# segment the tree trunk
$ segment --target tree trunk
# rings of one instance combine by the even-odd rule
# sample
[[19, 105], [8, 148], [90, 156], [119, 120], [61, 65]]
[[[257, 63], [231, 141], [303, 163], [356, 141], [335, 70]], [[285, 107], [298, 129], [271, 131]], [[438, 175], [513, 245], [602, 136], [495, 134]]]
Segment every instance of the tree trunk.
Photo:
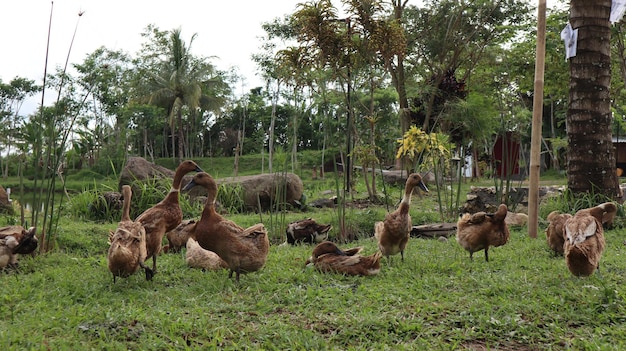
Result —
[[[401, 54], [396, 57], [397, 63], [395, 69], [393, 65], [389, 65], [389, 68], [393, 84], [398, 94], [399, 110], [399, 117], [402, 136], [408, 131], [411, 123], [410, 109], [406, 89], [406, 81], [403, 63], [404, 58]], [[393, 1], [394, 9], [394, 17], [397, 21], [402, 19], [403, 11], [407, 1], [401, 0]], [[408, 159], [405, 157], [401, 159], [396, 159], [396, 168], [401, 169], [403, 164], [407, 163]]]
[[277, 82], [277, 86], [272, 98], [272, 105], [271, 118], [270, 125], [268, 133], [269, 134], [268, 141], [268, 168], [269, 174], [273, 172], [274, 143], [274, 137], [275, 125], [277, 106], [277, 101], [279, 96], [280, 88], [280, 82]]
[[572, 0], [570, 4], [570, 22], [573, 29], [578, 29], [577, 53], [570, 60], [570, 68], [569, 103], [567, 115], [568, 154], [567, 169], [569, 189], [575, 193], [601, 193], [613, 199], [619, 192], [616, 170], [615, 155], [612, 140], [612, 120], [610, 94], [611, 73], [610, 40], [611, 36], [609, 18], [611, 7], [611, 0]]
[[183, 145], [184, 141], [183, 132], [182, 112], [180, 108], [179, 107], [177, 114], [177, 122], [178, 126], [177, 130], [178, 140], [177, 144], [178, 150], [178, 164], [182, 163], [182, 161], [184, 156]]

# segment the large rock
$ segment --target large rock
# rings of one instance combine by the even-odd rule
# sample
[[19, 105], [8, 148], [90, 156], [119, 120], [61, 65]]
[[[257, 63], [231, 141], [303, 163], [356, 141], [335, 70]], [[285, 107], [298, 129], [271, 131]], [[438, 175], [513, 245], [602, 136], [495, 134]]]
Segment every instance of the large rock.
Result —
[[[303, 194], [303, 183], [299, 176], [293, 173], [277, 174], [264, 174], [216, 179], [219, 186], [230, 185], [238, 185], [242, 187], [243, 199], [246, 209], [252, 211], [257, 210], [260, 204], [262, 211], [271, 209], [274, 204], [278, 201], [284, 200], [285, 203], [295, 207], [300, 207]], [[206, 189], [199, 187], [194, 187], [189, 193], [190, 197], [206, 196]]]
[[134, 182], [138, 181], [142, 182], [148, 180], [170, 178], [168, 179], [173, 179], [175, 171], [166, 168], [147, 161], [141, 157], [130, 157], [127, 162], [120, 175], [119, 185], [119, 189], [121, 189], [123, 185], [133, 185]]
[[[242, 187], [245, 206], [248, 210], [257, 210], [260, 202], [262, 210], [269, 210], [276, 201], [276, 194], [283, 194], [285, 202], [295, 207], [299, 207], [303, 194], [303, 184], [301, 179], [294, 173], [278, 174], [264, 174], [216, 179], [218, 185], [229, 185], [238, 184]], [[119, 190], [124, 184], [132, 185], [134, 193], [140, 193], [140, 188], [133, 186], [136, 182], [144, 182], [150, 180], [173, 179], [175, 171], [152, 163], [140, 157], [130, 157], [120, 175]], [[206, 190], [201, 187], [195, 187], [188, 192], [193, 202], [198, 197], [206, 196]], [[195, 173], [191, 172], [183, 178], [181, 188], [185, 186], [192, 178]], [[284, 193], [278, 193], [284, 189]]]

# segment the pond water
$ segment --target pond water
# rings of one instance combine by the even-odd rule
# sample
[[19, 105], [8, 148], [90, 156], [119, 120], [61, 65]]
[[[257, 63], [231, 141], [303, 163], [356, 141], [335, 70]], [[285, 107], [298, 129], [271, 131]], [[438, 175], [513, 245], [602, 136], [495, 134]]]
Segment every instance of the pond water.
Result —
[[[31, 212], [33, 209], [36, 202], [36, 195], [39, 195], [31, 191], [21, 194], [14, 192], [16, 191], [11, 192], [10, 188], [7, 188], [7, 194], [9, 195], [9, 199], [15, 204], [17, 203], [21, 204], [26, 212]], [[60, 205], [62, 198], [64, 201], [64, 203], [67, 203], [67, 199], [63, 199], [63, 194], [57, 193], [54, 197], [55, 203], [57, 204], [56, 206]], [[44, 201], [47, 195], [43, 194], [40, 198], [39, 212], [44, 212]], [[15, 209], [19, 211], [19, 207]]]

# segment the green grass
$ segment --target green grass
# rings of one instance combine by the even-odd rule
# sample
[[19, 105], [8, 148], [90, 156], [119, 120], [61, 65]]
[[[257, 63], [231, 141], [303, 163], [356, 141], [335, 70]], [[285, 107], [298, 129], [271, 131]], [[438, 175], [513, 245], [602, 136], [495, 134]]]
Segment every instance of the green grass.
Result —
[[[546, 245], [542, 227], [537, 239], [528, 238], [526, 228], [513, 229], [508, 245], [490, 250], [490, 262], [485, 262], [483, 252], [476, 253], [473, 262], [452, 237], [446, 241], [411, 238], [403, 263], [397, 255], [390, 262], [384, 260], [380, 275], [373, 277], [353, 277], [320, 273], [303, 265], [312, 250], [311, 246], [283, 246], [285, 224], [308, 216], [333, 225], [331, 239], [337, 235], [339, 219], [335, 209], [311, 209], [303, 212], [229, 214], [225, 216], [245, 227], [263, 220], [269, 230], [272, 244], [266, 266], [260, 271], [242, 276], [239, 284], [228, 278], [228, 271], [206, 272], [186, 268], [183, 253], [161, 255], [158, 259], [159, 273], [148, 283], [140, 273], [114, 283], [106, 265], [107, 237], [118, 221], [99, 223], [78, 219], [82, 215], [67, 211], [61, 216], [52, 252], [34, 257], [21, 257], [19, 271], [0, 272], [0, 350], [186, 350], [190, 349], [343, 350], [621, 350], [626, 348], [623, 336], [626, 332], [626, 265], [623, 258], [624, 225], [606, 232], [607, 246], [601, 265], [601, 274], [586, 278], [575, 278], [569, 273], [562, 257], [554, 258]], [[363, 246], [365, 255], [378, 250], [372, 236], [374, 222], [382, 219], [387, 211], [384, 205], [346, 208], [347, 227], [357, 232], [358, 240], [342, 247]], [[411, 212], [414, 225], [439, 222], [435, 191], [431, 188], [431, 194], [413, 197]], [[335, 182], [330, 173], [324, 180], [312, 180], [308, 171], [300, 171], [308, 201], [334, 195]], [[100, 190], [118, 183], [114, 180], [73, 179], [68, 175], [68, 181], [74, 188]], [[387, 187], [389, 208], [393, 209], [402, 196], [402, 186]], [[201, 207], [184, 202], [186, 217], [198, 218]], [[366, 198], [364, 186], [357, 181], [354, 199]], [[221, 168], [214, 167], [217, 177], [232, 176], [221, 170], [232, 165], [232, 160]], [[463, 194], [473, 185], [494, 185], [492, 180], [479, 184], [463, 184]], [[1, 225], [11, 224], [15, 218], [0, 217]], [[240, 174], [247, 173], [248, 160], [242, 160]], [[212, 173], [211, 163], [205, 160], [200, 165]], [[548, 206], [562, 207], [557, 201]]]
[[[626, 310], [624, 306], [626, 270], [623, 260], [623, 230], [608, 230], [606, 234], [608, 244], [602, 262], [601, 274], [584, 279], [573, 277], [566, 268], [563, 258], [552, 258], [543, 237], [530, 239], [524, 229], [512, 231], [509, 244], [491, 250], [488, 264], [480, 251], [471, 262], [467, 253], [451, 238], [447, 242], [425, 239], [411, 239], [403, 263], [397, 255], [390, 263], [385, 260], [379, 276], [363, 278], [320, 273], [303, 267], [312, 247], [272, 245], [267, 264], [261, 271], [242, 276], [240, 284], [228, 279], [226, 271], [206, 272], [186, 268], [182, 254], [168, 254], [158, 257], [159, 272], [150, 283], [139, 274], [114, 282], [106, 267], [106, 235], [116, 224], [94, 224], [62, 218], [57, 239], [58, 249], [49, 254], [20, 258], [20, 271], [1, 274], [0, 315], [0, 348], [4, 350], [45, 349], [62, 350], [95, 349], [104, 350], [149, 349], [231, 349], [302, 350], [306, 349], [445, 350], [471, 349], [526, 350], [619, 350], [625, 348]], [[377, 246], [370, 236], [343, 247], [361, 245], [366, 254], [373, 253]]]

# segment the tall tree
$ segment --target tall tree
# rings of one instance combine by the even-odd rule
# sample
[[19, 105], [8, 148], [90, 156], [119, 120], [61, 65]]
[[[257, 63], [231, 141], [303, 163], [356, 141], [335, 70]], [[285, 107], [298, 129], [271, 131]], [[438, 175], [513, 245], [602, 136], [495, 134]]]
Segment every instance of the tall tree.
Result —
[[[21, 122], [20, 110], [26, 98], [33, 95], [42, 89], [34, 83], [34, 81], [19, 77], [15, 77], [7, 85], [0, 80], [0, 126], [4, 132], [0, 139], [0, 143], [6, 144], [6, 149], [2, 152], [10, 155], [12, 145], [15, 141], [14, 137], [16, 130]], [[8, 169], [9, 163], [10, 162], [6, 161], [3, 176], [5, 179], [8, 175]]]
[[197, 57], [192, 54], [191, 49], [196, 34], [193, 35], [187, 44], [182, 38], [180, 28], [167, 32], [163, 32], [154, 27], [149, 26], [144, 36], [149, 38], [149, 42], [144, 44], [142, 56], [139, 60], [141, 67], [139, 73], [144, 77], [139, 77], [140, 82], [139, 92], [147, 93], [147, 101], [152, 104], [163, 107], [167, 110], [173, 137], [176, 141], [178, 162], [182, 161], [185, 154], [183, 146], [185, 142], [184, 127], [184, 113], [192, 115], [197, 113], [202, 103], [206, 109], [218, 110], [225, 102], [223, 96], [207, 96], [203, 93], [210, 90], [206, 86], [224, 82], [214, 66], [209, 63], [207, 58]]
[[[83, 63], [73, 65], [79, 74], [77, 82], [84, 90], [91, 92], [91, 97], [85, 105], [78, 122], [78, 126], [82, 128], [74, 145], [80, 145], [77, 151], [83, 151], [92, 156], [91, 162], [97, 161], [101, 152], [105, 151], [107, 156], [107, 164], [114, 160], [116, 168], [122, 167], [128, 149], [126, 144], [129, 125], [122, 116], [124, 108], [129, 101], [130, 79], [132, 69], [129, 55], [121, 51], [115, 51], [100, 47], [86, 57]], [[92, 144], [98, 150], [85, 150], [81, 148]], [[92, 139], [97, 142], [91, 144], [82, 139]], [[103, 142], [110, 137], [110, 143]], [[94, 121], [97, 127], [93, 128]], [[112, 128], [113, 133], [109, 133]]]
[[418, 69], [413, 72], [422, 82], [422, 92], [416, 99], [414, 122], [424, 130], [431, 130], [440, 112], [442, 96], [440, 89], [445, 79], [451, 75], [461, 82], [467, 81], [488, 48], [508, 44], [518, 35], [521, 27], [529, 24], [529, 5], [527, 1], [481, 0], [472, 1], [462, 0], [431, 0], [421, 7], [408, 6], [403, 12], [407, 30], [410, 50], [406, 57], [411, 66]]
[[615, 166], [615, 156], [612, 140], [612, 122], [610, 89], [611, 77], [611, 48], [610, 44], [611, 34], [609, 18], [611, 9], [611, 0], [570, 0], [570, 23], [573, 29], [578, 29], [578, 35], [576, 55], [570, 59], [570, 91], [567, 117], [568, 153], [567, 175], [568, 179], [568, 188], [575, 193], [600, 193], [612, 198], [619, 195], [619, 186]]

